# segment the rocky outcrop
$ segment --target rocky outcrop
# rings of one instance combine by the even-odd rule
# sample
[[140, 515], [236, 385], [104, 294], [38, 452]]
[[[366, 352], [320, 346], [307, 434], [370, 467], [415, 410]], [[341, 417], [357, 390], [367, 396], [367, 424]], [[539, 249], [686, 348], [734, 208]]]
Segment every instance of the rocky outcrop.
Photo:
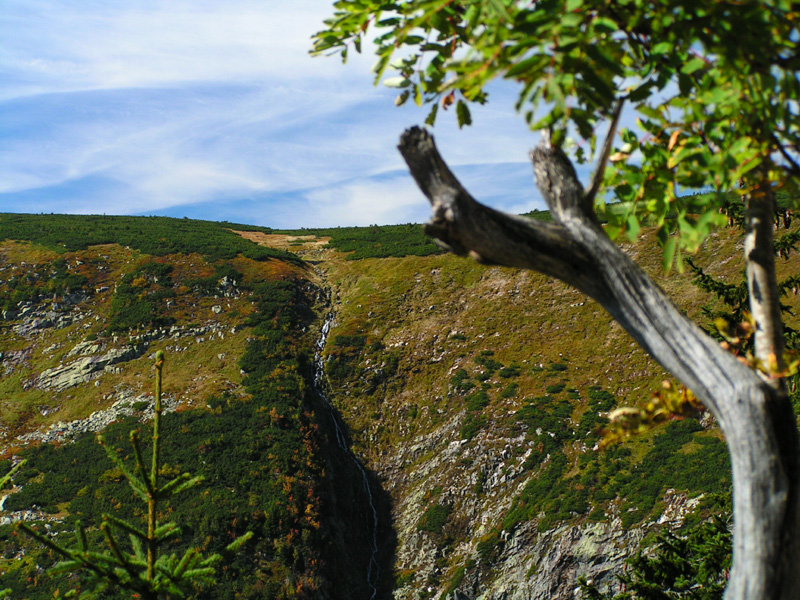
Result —
[[447, 599], [472, 600], [572, 600], [581, 597], [577, 581], [579, 577], [584, 577], [601, 589], [618, 591], [614, 574], [620, 572], [626, 560], [638, 547], [647, 530], [640, 528], [625, 531], [617, 520], [610, 523], [595, 523], [579, 525], [564, 525], [541, 533], [537, 532], [535, 524], [526, 523], [513, 535], [505, 537], [503, 552], [494, 565], [491, 583], [481, 585], [473, 575], [472, 581], [467, 580]]
[[4, 376], [11, 374], [18, 366], [27, 364], [33, 352], [33, 347], [29, 347], [21, 350], [12, 350], [0, 351], [0, 367]]
[[[89, 381], [99, 373], [109, 369], [116, 364], [132, 360], [143, 355], [148, 347], [146, 343], [112, 349], [104, 354], [97, 356], [86, 356], [62, 365], [43, 371], [35, 380], [33, 385], [40, 389], [60, 391]], [[93, 345], [82, 348], [79, 352], [87, 352], [94, 348], [99, 349], [99, 345]]]
[[[59, 392], [90, 381], [106, 372], [119, 372], [115, 365], [136, 359], [145, 354], [151, 342], [167, 339], [193, 338], [197, 344], [215, 338], [224, 339], [227, 332], [236, 333], [236, 328], [227, 328], [214, 320], [205, 324], [190, 328], [174, 327], [148, 331], [138, 335], [129, 336], [129, 344], [109, 350], [102, 354], [98, 354], [106, 344], [95, 340], [89, 340], [78, 343], [66, 354], [65, 358], [80, 357], [66, 363], [46, 370], [33, 380], [28, 383], [28, 387]], [[167, 351], [180, 352], [183, 348], [179, 346], [168, 346]], [[119, 338], [113, 336], [111, 343], [119, 343]]]
[[[82, 434], [101, 431], [109, 425], [123, 417], [130, 416], [139, 416], [143, 422], [153, 418], [152, 396], [148, 394], [135, 394], [127, 388], [119, 388], [113, 396], [117, 398], [109, 408], [96, 411], [86, 418], [67, 422], [59, 421], [53, 424], [46, 430], [33, 432], [19, 436], [18, 441], [24, 444], [35, 442], [60, 442], [69, 441]], [[165, 412], [174, 411], [178, 404], [177, 399], [170, 395], [166, 395], [162, 398]]]
[[89, 298], [88, 294], [84, 292], [76, 292], [62, 296], [60, 300], [41, 305], [30, 302], [21, 302], [14, 310], [4, 311], [2, 319], [11, 321], [22, 320], [11, 328], [14, 333], [25, 338], [31, 338], [41, 331], [50, 328], [64, 328], [78, 321], [84, 320], [92, 315], [91, 311], [80, 309], [77, 305]]

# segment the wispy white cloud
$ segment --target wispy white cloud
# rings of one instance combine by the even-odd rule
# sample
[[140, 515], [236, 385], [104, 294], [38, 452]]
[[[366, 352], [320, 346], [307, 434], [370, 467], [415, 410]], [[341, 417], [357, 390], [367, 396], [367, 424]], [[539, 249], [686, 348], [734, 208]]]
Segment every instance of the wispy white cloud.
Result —
[[[309, 58], [310, 38], [333, 8], [322, 0], [143, 1], [102, 2], [98, 1], [10, 0], [0, 5], [0, 139], [0, 210], [176, 214], [242, 221], [242, 217], [268, 225], [310, 224], [325, 225], [400, 222], [426, 219], [427, 206], [408, 175], [395, 147], [401, 130], [424, 119], [425, 113], [415, 107], [394, 108], [391, 90], [372, 87], [368, 53], [343, 67], [336, 58]], [[457, 171], [460, 166], [475, 195], [515, 211], [536, 201], [524, 157], [535, 140], [512, 110], [512, 95], [501, 86], [489, 106], [475, 111], [475, 125], [459, 132], [451, 115], [441, 114], [435, 132], [440, 149]]]
[[23, 94], [92, 89], [171, 86], [180, 83], [208, 81], [249, 83], [266, 77], [287, 80], [339, 78], [327, 66], [308, 59], [309, 39], [332, 9], [320, 0], [233, 0], [229, 2], [190, 0], [169, 2], [147, 1], [97, 2], [87, 1], [9, 0], [0, 10], [0, 29], [3, 33], [4, 48], [0, 57], [0, 67], [10, 75], [11, 85], [3, 85], [3, 98]]
[[379, 181], [362, 181], [345, 183], [308, 192], [304, 198], [307, 208], [294, 218], [302, 215], [303, 222], [308, 221], [308, 227], [321, 226], [331, 223], [362, 226], [373, 224], [421, 222], [426, 219], [428, 211], [426, 202], [410, 177], [405, 174], [397, 174]]

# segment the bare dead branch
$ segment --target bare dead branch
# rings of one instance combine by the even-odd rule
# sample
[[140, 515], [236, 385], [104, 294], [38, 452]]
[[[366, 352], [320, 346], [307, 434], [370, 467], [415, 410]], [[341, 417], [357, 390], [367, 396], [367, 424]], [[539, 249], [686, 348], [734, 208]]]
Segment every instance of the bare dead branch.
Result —
[[613, 142], [617, 127], [624, 103], [624, 99], [620, 98], [617, 102], [614, 109], [608, 131], [604, 142], [603, 149], [598, 159], [591, 183], [585, 194], [584, 201], [585, 210], [590, 213], [593, 209], [593, 204], [595, 197], [600, 189], [609, 157], [613, 146]]
[[403, 133], [399, 148], [413, 175], [433, 207], [433, 217], [426, 230], [460, 255], [470, 255], [484, 262], [531, 269], [558, 278], [597, 300], [651, 356], [695, 393], [718, 419], [731, 454], [734, 485], [734, 564], [726, 595], [726, 600], [786, 600], [798, 598], [800, 561], [798, 515], [799, 502], [798, 439], [790, 404], [752, 370], [735, 359], [679, 311], [659, 287], [607, 237], [592, 213], [585, 212], [585, 194], [570, 161], [559, 148], [544, 144], [531, 151], [536, 182], [558, 224], [549, 224], [501, 213], [477, 203], [448, 170], [428, 133], [415, 127]]
[[[774, 217], [776, 206], [773, 190], [768, 183], [748, 194], [746, 214], [745, 258], [750, 301], [750, 311], [755, 324], [755, 356], [766, 366], [780, 372], [785, 368], [783, 357], [784, 345], [783, 328], [774, 259]], [[774, 378], [769, 381], [775, 386], [779, 386], [783, 380]]]

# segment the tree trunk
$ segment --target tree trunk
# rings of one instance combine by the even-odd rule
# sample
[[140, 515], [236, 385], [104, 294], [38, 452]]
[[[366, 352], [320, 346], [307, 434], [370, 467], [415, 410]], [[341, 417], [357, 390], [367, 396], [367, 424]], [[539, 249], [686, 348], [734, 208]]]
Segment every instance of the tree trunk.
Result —
[[[462, 187], [441, 158], [428, 132], [414, 127], [402, 135], [399, 148], [421, 190], [432, 203], [433, 216], [425, 230], [457, 255], [470, 255], [480, 262], [535, 270], [557, 278], [589, 295], [605, 308], [652, 357], [692, 391], [715, 416], [725, 436], [731, 456], [734, 487], [734, 563], [726, 595], [727, 600], [796, 600], [800, 592], [800, 529], [798, 525], [798, 436], [795, 418], [781, 382], [762, 376], [728, 353], [676, 308], [662, 290], [626, 255], [610, 241], [593, 214], [571, 163], [560, 149], [545, 143], [531, 152], [536, 181], [556, 222], [547, 223], [501, 213], [479, 204]], [[767, 316], [763, 321], [770, 341], [761, 343], [778, 354], [779, 319], [776, 324], [773, 303], [777, 297], [774, 275], [771, 234], [765, 237], [761, 226], [747, 258], [763, 267], [753, 278], [772, 294], [761, 295]]]

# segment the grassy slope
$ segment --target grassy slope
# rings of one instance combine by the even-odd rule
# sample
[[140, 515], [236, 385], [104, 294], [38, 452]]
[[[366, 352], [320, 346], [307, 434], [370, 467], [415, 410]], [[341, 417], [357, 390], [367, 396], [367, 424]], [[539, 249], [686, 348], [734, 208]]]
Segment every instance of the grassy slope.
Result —
[[[602, 422], [598, 402], [592, 403], [593, 387], [612, 393], [618, 406], [646, 401], [666, 375], [600, 307], [564, 285], [532, 273], [489, 267], [449, 256], [434, 256], [322, 262], [337, 292], [337, 324], [329, 351], [329, 371], [338, 406], [351, 428], [359, 450], [385, 479], [397, 505], [399, 537], [417, 540], [425, 528], [425, 511], [445, 505], [450, 511], [439, 533], [425, 533], [430, 543], [451, 556], [439, 567], [456, 575], [465, 563], [481, 570], [480, 553], [496, 541], [499, 531], [531, 518], [545, 528], [560, 520], [608, 519], [618, 514], [626, 526], [658, 517], [665, 489], [673, 487], [693, 495], [706, 491], [724, 491], [729, 482], [727, 459], [716, 428], [702, 429], [694, 422], [679, 423], [650, 433], [608, 453], [591, 451], [598, 438], [592, 430]], [[700, 306], [714, 301], [691, 284], [689, 274], [662, 275], [660, 253], [649, 230], [638, 244], [624, 247], [662, 286], [693, 319], [701, 320]], [[741, 236], [734, 229], [714, 233], [694, 258], [711, 273], [736, 284], [740, 277]], [[493, 488], [481, 484], [488, 468], [484, 456], [501, 454], [505, 448], [513, 454], [503, 468], [511, 483]], [[778, 264], [781, 278], [798, 272], [797, 257]], [[428, 574], [427, 584], [444, 585], [447, 576]], [[477, 503], [458, 494], [471, 485]], [[487, 377], [486, 359], [499, 363]], [[570, 418], [565, 431], [558, 432], [565, 415]], [[490, 514], [492, 519], [474, 524], [480, 515]], [[797, 309], [797, 297], [789, 297], [788, 304]], [[485, 398], [473, 396], [482, 386]]]
[[[489, 579], [500, 530], [531, 518], [545, 527], [562, 518], [581, 521], [621, 515], [632, 523], [657, 515], [664, 488], [676, 483], [694, 494], [710, 483], [694, 476], [701, 465], [720, 481], [725, 477], [725, 456], [719, 456], [716, 430], [693, 432], [688, 428], [654, 432], [604, 455], [591, 451], [600, 404], [592, 387], [612, 393], [620, 405], [645, 400], [665, 375], [600, 308], [563, 285], [524, 271], [484, 267], [448, 255], [346, 260], [347, 255], [282, 235], [283, 248], [307, 252], [306, 258], [320, 263], [335, 291], [337, 324], [328, 347], [328, 373], [335, 392], [334, 400], [349, 427], [355, 444], [393, 496], [399, 536], [446, 554], [437, 573], [410, 572], [400, 558], [398, 580], [408, 585], [409, 594], [423, 582], [444, 587], [463, 565]], [[119, 381], [137, 390], [148, 385], [146, 357], [124, 364], [120, 380], [107, 376], [56, 397], [42, 392], [19, 393], [21, 382], [57, 362], [70, 345], [101, 329], [110, 304], [111, 291], [95, 294], [90, 303], [100, 321], [45, 333], [29, 365], [0, 380], [5, 399], [3, 422], [14, 422], [19, 430], [95, 411]], [[196, 345], [170, 358], [170, 384], [202, 403], [206, 394], [228, 388], [235, 392], [241, 380], [235, 356], [244, 349], [244, 334]], [[79, 267], [94, 288], [108, 284], [149, 258], [136, 249], [111, 245], [69, 250], [8, 241], [0, 249], [1, 263], [46, 264], [58, 256], [85, 263]], [[248, 302], [233, 301], [219, 317], [210, 312], [211, 305], [228, 299], [196, 298], [182, 290], [182, 282], [213, 273], [212, 265], [198, 254], [170, 254], [177, 296], [173, 316], [184, 324], [214, 318], [232, 325], [252, 310]], [[687, 274], [661, 278], [659, 252], [648, 232], [643, 242], [626, 249], [662, 282], [662, 286], [695, 319], [707, 297], [689, 284]], [[738, 282], [741, 241], [733, 230], [718, 233], [699, 251], [696, 262], [732, 282]], [[251, 282], [294, 275], [297, 267], [255, 252], [257, 259], [226, 259]], [[675, 461], [688, 468], [672, 480], [636, 478], [633, 473], [671, 472]], [[0, 332], [2, 349], [21, 349], [28, 343]], [[778, 265], [784, 275], [797, 272], [796, 258]], [[62, 410], [42, 418], [39, 407], [58, 405]], [[363, 244], [381, 244], [380, 237], [355, 236]], [[489, 475], [508, 478], [500, 484]], [[485, 397], [473, 395], [484, 387]]]
[[[48, 245], [8, 240], [0, 243], [0, 296], [16, 307], [16, 292], [45, 312], [63, 301], [44, 292], [59, 278], [52, 266], [62, 259], [71, 273], [81, 273], [87, 298], [76, 306], [84, 318], [64, 328], [45, 328], [25, 338], [11, 329], [25, 319], [6, 321], [0, 333], [0, 351], [32, 349], [0, 379], [2, 422], [6, 426], [5, 457], [19, 452], [29, 462], [16, 479], [25, 486], [8, 500], [6, 510], [19, 510], [36, 503], [45, 512], [68, 518], [64, 526], [54, 522], [55, 531], [67, 527], [76, 515], [89, 525], [97, 522], [100, 511], [135, 511], [128, 492], [89, 434], [74, 444], [18, 448], [15, 435], [59, 421], [70, 421], [107, 407], [123, 387], [137, 394], [151, 391], [151, 356], [157, 349], [167, 349], [166, 393], [176, 395], [185, 408], [166, 417], [166, 459], [171, 468], [204, 474], [208, 482], [198, 494], [174, 505], [174, 517], [188, 526], [205, 548], [218, 549], [233, 531], [255, 530], [256, 536], [243, 556], [235, 558], [211, 597], [315, 597], [319, 593], [340, 597], [325, 587], [360, 569], [361, 554], [350, 548], [349, 537], [331, 544], [327, 525], [320, 526], [320, 515], [330, 513], [323, 497], [324, 465], [336, 459], [317, 429], [313, 395], [308, 394], [307, 358], [315, 335], [308, 332], [310, 314], [300, 291], [308, 289], [307, 269], [295, 256], [284, 262], [285, 253], [263, 249], [234, 235], [230, 246], [217, 248], [225, 258], [191, 251], [205, 248], [185, 239], [177, 245], [185, 251], [155, 257], [135, 247], [152, 248], [152, 236], [163, 234], [160, 226], [148, 231], [149, 218], [129, 221], [143, 232], [133, 248], [110, 244], [67, 250], [59, 246], [59, 230], [43, 236]], [[133, 287], [139, 298], [155, 298], [150, 293], [169, 289], [170, 296], [154, 301], [159, 317], [183, 329], [215, 323], [218, 334], [153, 340], [142, 358], [119, 364], [122, 373], [105, 373], [89, 382], [57, 392], [27, 386], [42, 370], [73, 360], [66, 355], [78, 343], [96, 338], [106, 352], [152, 330], [146, 324], [122, 332], [108, 332], [116, 286], [129, 274], [154, 261], [170, 266], [168, 287], [135, 275]], [[76, 585], [35, 572], [53, 561], [36, 544], [15, 535], [9, 525], [0, 528], [4, 557], [0, 562], [0, 587], [11, 586], [20, 597], [52, 597], [56, 586], [64, 592]], [[214, 276], [216, 268], [227, 265], [242, 275], [240, 296], [227, 298], [197, 292], [192, 280]], [[252, 361], [247, 379], [240, 373], [240, 360], [252, 341], [266, 335], [281, 340]], [[139, 423], [126, 419], [108, 433], [112, 446], [127, 447], [127, 431]], [[278, 314], [261, 319], [274, 305], [264, 304], [254, 321], [254, 303], [266, 294], [279, 298]], [[67, 218], [72, 230], [82, 231], [93, 219]], [[281, 286], [291, 281], [288, 290], [297, 289], [298, 296], [286, 296]], [[219, 224], [202, 224], [206, 231], [224, 230]], [[341, 566], [339, 556], [346, 556], [351, 563]], [[242, 243], [250, 246], [245, 253], [237, 252]], [[219, 315], [210, 309], [217, 304], [223, 308]]]
[[[87, 289], [92, 291], [90, 298], [78, 306], [91, 315], [67, 327], [43, 329], [34, 339], [33, 351], [26, 362], [0, 381], [0, 393], [4, 399], [0, 408], [3, 422], [17, 434], [58, 420], [66, 421], [85, 417], [109, 403], [116, 386], [123, 385], [137, 391], [144, 390], [149, 377], [148, 358], [155, 350], [166, 349], [171, 355], [171, 377], [185, 399], [201, 400], [208, 395], [237, 387], [241, 381], [236, 361], [243, 351], [246, 334], [241, 329], [242, 318], [252, 309], [246, 296], [219, 299], [197, 296], [183, 284], [186, 279], [214, 271], [200, 255], [169, 255], [163, 258], [174, 267], [173, 280], [177, 295], [173, 306], [165, 312], [179, 326], [202, 325], [214, 322], [227, 332], [239, 324], [240, 332], [198, 342], [192, 339], [162, 340], [151, 344], [145, 356], [120, 364], [121, 374], [107, 375], [61, 392], [30, 388], [22, 394], [23, 384], [32, 380], [41, 372], [70, 360], [66, 355], [76, 343], [98, 335], [107, 348], [122, 346], [134, 332], [124, 332], [116, 337], [103, 335], [108, 320], [115, 280], [150, 258], [138, 252], [111, 245], [64, 253], [62, 257], [72, 264], [82, 261], [82, 272], [88, 276]], [[5, 245], [3, 254], [18, 264], [41, 264], [53, 259], [40, 247], [17, 242]], [[8, 326], [0, 334], [0, 344], [7, 351], [31, 346], [30, 340], [17, 335]], [[258, 263], [244, 259], [237, 259], [243, 270], [255, 269], [254, 278], [273, 278], [276, 263]], [[216, 303], [224, 308], [218, 316], [210, 310]], [[43, 417], [40, 412], [54, 408], [60, 408]], [[218, 358], [223, 353], [229, 358]], [[109, 288], [98, 293], [101, 287]]]

